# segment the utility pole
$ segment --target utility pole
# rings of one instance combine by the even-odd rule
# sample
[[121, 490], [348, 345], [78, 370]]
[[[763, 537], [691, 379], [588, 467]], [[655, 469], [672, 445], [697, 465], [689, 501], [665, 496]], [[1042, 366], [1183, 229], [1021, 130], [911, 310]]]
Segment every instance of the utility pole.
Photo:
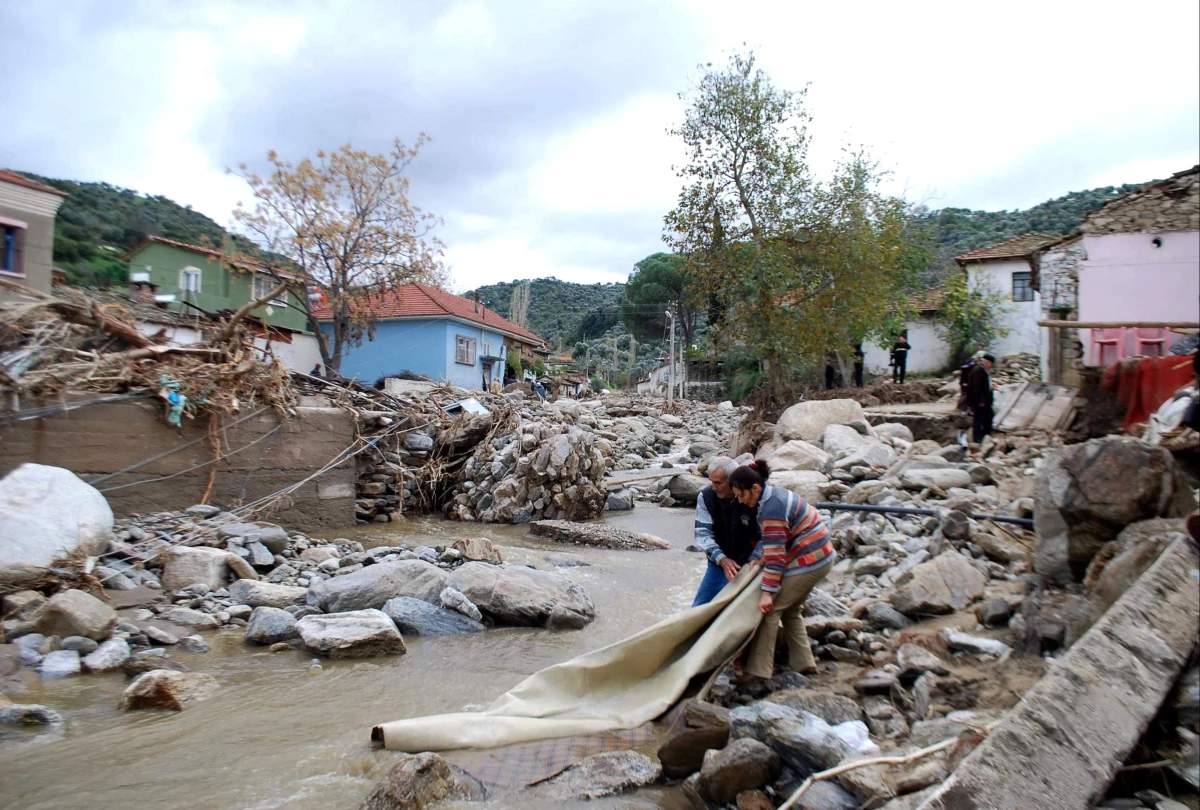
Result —
[[670, 358], [668, 375], [668, 407], [672, 406], [674, 401], [674, 389], [676, 381], [675, 352], [675, 317], [671, 311], [667, 311], [666, 314], [670, 321], [670, 339], [669, 358]]
[[636, 338], [631, 334], [630, 336], [629, 363], [631, 367], [636, 365]]

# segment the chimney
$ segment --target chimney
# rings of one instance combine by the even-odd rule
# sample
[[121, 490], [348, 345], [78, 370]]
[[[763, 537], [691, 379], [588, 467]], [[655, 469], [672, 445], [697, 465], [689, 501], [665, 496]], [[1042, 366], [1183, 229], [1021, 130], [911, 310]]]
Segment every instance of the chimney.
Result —
[[476, 292], [474, 298], [475, 310], [475, 314], [480, 314], [481, 297], [480, 293]]
[[156, 296], [157, 290], [157, 286], [147, 281], [139, 281], [131, 282], [129, 290], [129, 296], [131, 300], [155, 306], [157, 305]]

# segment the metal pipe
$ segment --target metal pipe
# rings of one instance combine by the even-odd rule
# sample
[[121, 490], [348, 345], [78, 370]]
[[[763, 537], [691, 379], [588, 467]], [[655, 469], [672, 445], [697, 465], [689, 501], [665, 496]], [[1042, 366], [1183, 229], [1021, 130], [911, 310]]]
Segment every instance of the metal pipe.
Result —
[[[816, 508], [831, 511], [847, 511], [888, 514], [900, 514], [922, 516], [939, 516], [936, 510], [916, 508], [821, 502], [814, 504]], [[1032, 528], [1034, 524], [1034, 519], [982, 514], [970, 514], [971, 518], [977, 520], [987, 520]]]

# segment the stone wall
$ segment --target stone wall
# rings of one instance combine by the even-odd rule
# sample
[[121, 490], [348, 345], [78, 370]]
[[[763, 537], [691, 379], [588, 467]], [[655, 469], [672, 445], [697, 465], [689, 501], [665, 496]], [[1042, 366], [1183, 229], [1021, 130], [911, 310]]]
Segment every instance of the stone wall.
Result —
[[1133, 233], [1158, 233], [1192, 231], [1200, 230], [1200, 165], [1136, 192], [1130, 193], [1111, 201], [1087, 217], [1080, 228], [1084, 234], [1094, 235]]
[[[1078, 320], [1079, 269], [1087, 255], [1081, 237], [1073, 241], [1060, 244], [1034, 256], [1043, 319]], [[1052, 333], [1047, 341], [1044, 374], [1045, 379], [1052, 383], [1073, 386], [1080, 386], [1084, 354], [1084, 346], [1078, 329], [1057, 329], [1057, 337]]]
[[[0, 477], [25, 462], [65, 467], [89, 482], [197, 439], [196, 443], [137, 469], [97, 483], [117, 516], [183, 509], [200, 501], [209, 482], [214, 454], [209, 441], [207, 417], [185, 422], [182, 430], [167, 425], [161, 417], [161, 407], [146, 400], [98, 405], [0, 427]], [[227, 508], [262, 497], [307, 477], [346, 449], [355, 439], [354, 421], [346, 412], [332, 407], [299, 408], [297, 418], [283, 422], [269, 411], [218, 433], [223, 454], [233, 453], [219, 462], [209, 502]], [[301, 532], [354, 526], [355, 464], [351, 461], [302, 486], [273, 512], [260, 515]], [[227, 425], [237, 420], [225, 418]]]

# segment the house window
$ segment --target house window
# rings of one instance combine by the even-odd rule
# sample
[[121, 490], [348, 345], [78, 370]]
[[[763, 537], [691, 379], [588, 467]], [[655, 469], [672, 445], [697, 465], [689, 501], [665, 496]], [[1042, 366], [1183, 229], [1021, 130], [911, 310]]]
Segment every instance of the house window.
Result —
[[1033, 291], [1031, 285], [1031, 272], [1014, 272], [1012, 276], [1012, 300], [1015, 302], [1030, 302], [1034, 300]]
[[199, 268], [191, 267], [185, 267], [180, 272], [180, 289], [184, 292], [200, 292], [201, 288], [201, 272]]
[[471, 338], [461, 336], [457, 336], [456, 347], [456, 363], [474, 366], [476, 363], [476, 340]]
[[0, 236], [2, 240], [0, 244], [0, 273], [21, 276], [25, 276], [24, 259], [24, 250], [26, 230], [25, 224], [14, 220], [0, 220]]
[[[269, 294], [279, 283], [280, 279], [260, 274], [256, 274], [253, 279], [253, 287], [252, 294], [253, 300], [260, 300]], [[287, 306], [286, 297], [286, 291], [284, 294], [271, 300], [271, 304], [278, 306]]]

